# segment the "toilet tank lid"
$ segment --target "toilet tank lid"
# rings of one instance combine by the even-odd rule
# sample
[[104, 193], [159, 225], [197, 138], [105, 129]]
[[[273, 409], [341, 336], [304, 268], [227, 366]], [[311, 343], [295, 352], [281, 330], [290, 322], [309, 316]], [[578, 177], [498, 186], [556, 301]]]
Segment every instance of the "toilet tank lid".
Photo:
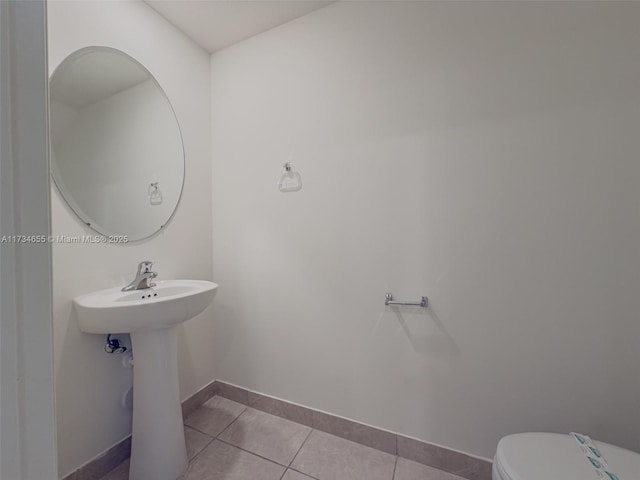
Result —
[[[498, 470], [508, 478], [502, 480], [531, 480], [548, 479], [581, 480], [598, 479], [596, 472], [590, 465], [573, 437], [563, 434], [530, 432], [506, 436], [500, 440], [497, 448], [496, 459]], [[622, 480], [636, 480], [640, 471], [640, 454], [602, 442], [594, 441], [606, 460], [612, 472]]]

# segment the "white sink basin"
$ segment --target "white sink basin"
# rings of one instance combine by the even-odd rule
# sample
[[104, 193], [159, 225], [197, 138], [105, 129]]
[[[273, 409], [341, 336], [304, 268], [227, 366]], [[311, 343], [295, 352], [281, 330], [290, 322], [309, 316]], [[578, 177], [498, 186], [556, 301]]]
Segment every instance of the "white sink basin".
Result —
[[130, 333], [134, 362], [133, 382], [134, 392], [132, 430], [132, 447], [129, 480], [176, 480], [182, 474], [188, 463], [185, 443], [178, 377], [177, 342], [177, 325], [203, 312], [213, 299], [218, 285], [212, 282], [195, 280], [169, 280], [157, 282], [157, 286], [146, 289], [122, 292], [120, 288], [112, 288], [81, 296], [74, 299], [80, 330], [93, 334]]
[[126, 333], [164, 328], [183, 322], [199, 314], [209, 305], [213, 298], [218, 285], [209, 281], [193, 280], [166, 280], [156, 282], [157, 286], [147, 289], [122, 292], [120, 287], [103, 290], [77, 297], [74, 302], [78, 316], [79, 326], [82, 331], [95, 334]]

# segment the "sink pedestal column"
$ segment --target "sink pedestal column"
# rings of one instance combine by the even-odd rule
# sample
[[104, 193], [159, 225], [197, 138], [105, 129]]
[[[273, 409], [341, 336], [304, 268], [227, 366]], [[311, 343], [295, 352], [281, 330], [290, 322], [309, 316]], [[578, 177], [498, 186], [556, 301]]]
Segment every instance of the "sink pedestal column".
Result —
[[181, 476], [188, 465], [178, 379], [177, 340], [177, 325], [162, 329], [130, 333], [134, 358], [133, 377], [133, 400], [132, 447], [129, 480], [175, 480]]

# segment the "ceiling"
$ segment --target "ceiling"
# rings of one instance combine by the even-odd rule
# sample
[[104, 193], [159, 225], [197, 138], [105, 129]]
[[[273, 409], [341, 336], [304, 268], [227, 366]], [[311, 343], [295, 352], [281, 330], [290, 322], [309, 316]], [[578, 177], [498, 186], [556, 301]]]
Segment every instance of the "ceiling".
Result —
[[171, 23], [191, 38], [206, 50], [211, 53], [326, 6], [336, 0], [145, 0], [145, 2]]

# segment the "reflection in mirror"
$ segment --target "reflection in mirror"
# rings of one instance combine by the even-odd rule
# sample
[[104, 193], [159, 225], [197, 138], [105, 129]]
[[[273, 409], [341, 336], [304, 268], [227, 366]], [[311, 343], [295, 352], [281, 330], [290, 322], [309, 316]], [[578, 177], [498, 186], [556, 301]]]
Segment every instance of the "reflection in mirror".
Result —
[[184, 151], [178, 123], [171, 106], [161, 87], [143, 66], [123, 52], [105, 47], [88, 47], [72, 54], [59, 65], [50, 79], [50, 118], [52, 157], [52, 173], [56, 184], [65, 200], [82, 221], [101, 233], [108, 235], [127, 235], [131, 241], [148, 237], [163, 227], [172, 216], [181, 195], [184, 176]]

